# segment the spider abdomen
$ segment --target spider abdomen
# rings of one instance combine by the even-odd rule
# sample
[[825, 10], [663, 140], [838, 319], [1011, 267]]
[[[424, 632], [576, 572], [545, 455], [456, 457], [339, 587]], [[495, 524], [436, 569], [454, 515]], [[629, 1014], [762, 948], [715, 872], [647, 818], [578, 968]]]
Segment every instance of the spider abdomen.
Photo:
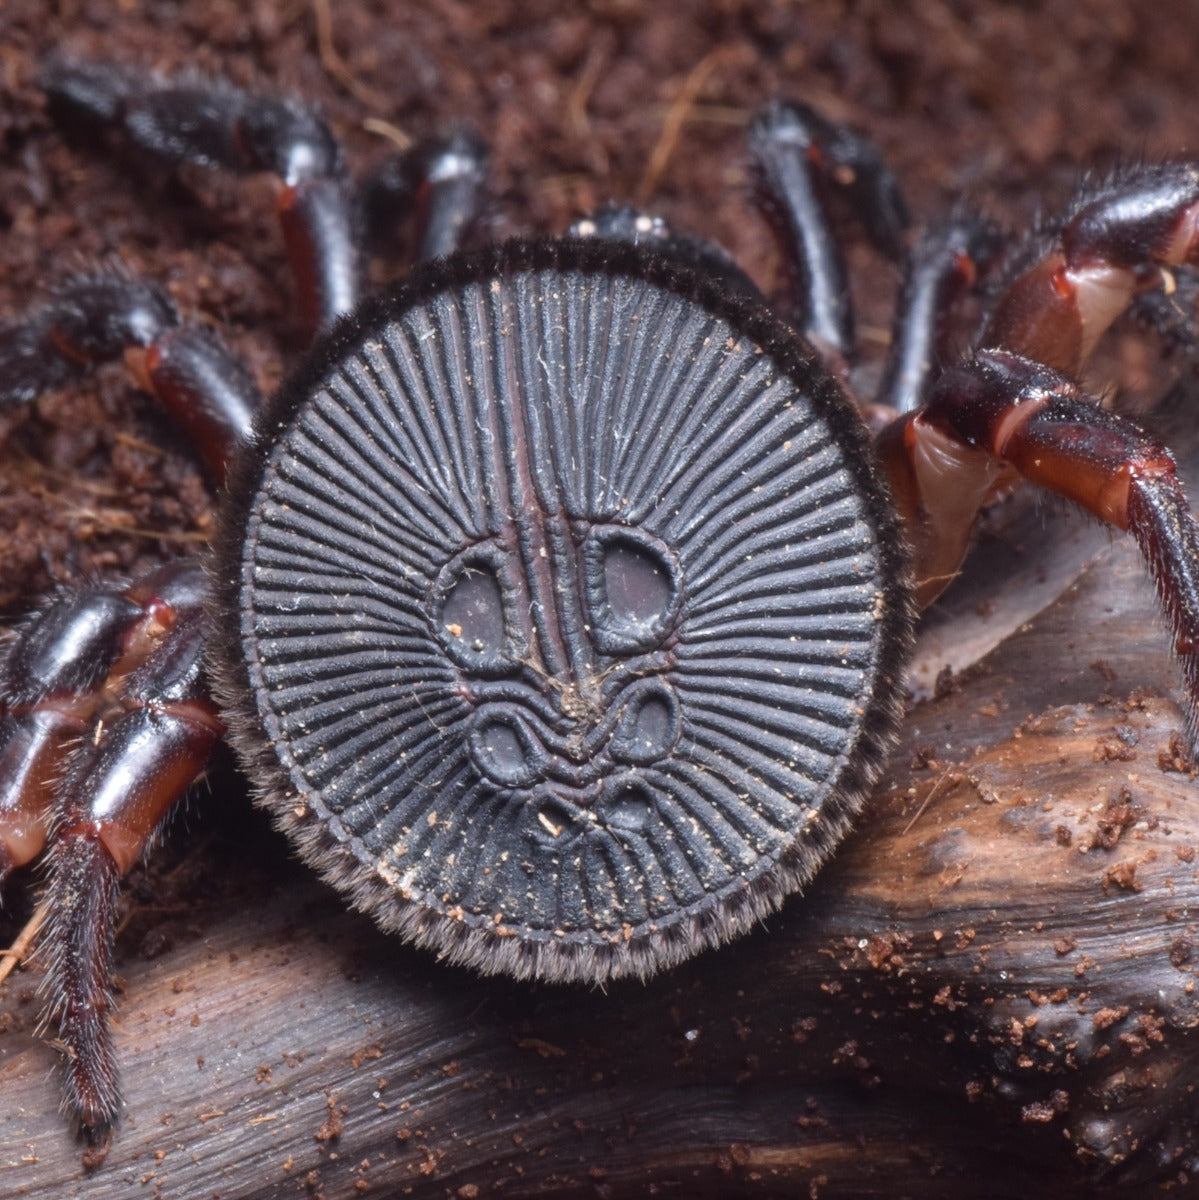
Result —
[[668, 260], [630, 248], [566, 242], [511, 246], [441, 264], [358, 316], [282, 394], [227, 509], [220, 559], [230, 628], [225, 667], [242, 747], [270, 769], [263, 793], [312, 860], [389, 926], [479, 968], [553, 979], [652, 972], [740, 929], [808, 879], [843, 832], [882, 754], [909, 617], [894, 529], [855, 415], [797, 338], [746, 299], [732, 298]]

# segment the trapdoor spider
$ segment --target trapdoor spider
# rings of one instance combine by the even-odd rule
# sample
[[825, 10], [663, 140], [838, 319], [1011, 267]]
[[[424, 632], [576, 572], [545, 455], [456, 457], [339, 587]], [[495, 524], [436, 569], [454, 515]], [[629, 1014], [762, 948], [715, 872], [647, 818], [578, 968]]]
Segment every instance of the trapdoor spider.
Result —
[[[66, 128], [119, 144], [158, 165], [197, 164], [276, 174], [282, 228], [306, 322], [321, 335], [305, 366], [267, 403], [216, 341], [183, 323], [159, 288], [114, 272], [74, 278], [0, 336], [0, 397], [13, 406], [103, 360], [124, 356], [137, 381], [182, 422], [224, 493], [216, 548], [203, 562], [175, 561], [129, 584], [84, 589], [54, 600], [20, 627], [4, 659], [0, 745], [0, 878], [50, 848], [47, 1017], [66, 1049], [67, 1108], [93, 1143], [105, 1141], [120, 1105], [108, 1025], [113, 915], [119, 881], [227, 731], [259, 796], [308, 862], [389, 930], [481, 970], [565, 982], [649, 974], [742, 931], [810, 878], [841, 838], [880, 769], [894, 724], [914, 611], [937, 596], [960, 565], [978, 510], [1024, 476], [1135, 536], [1155, 580], [1181, 662], [1189, 733], [1199, 712], [1199, 541], [1168, 451], [1083, 392], [1078, 378], [1102, 333], [1135, 298], [1199, 256], [1199, 169], [1183, 162], [1139, 167], [1084, 186], [1062, 214], [1007, 251], [986, 221], [958, 218], [911, 239], [900, 193], [872, 145], [798, 105], [773, 104], [753, 122], [750, 147], [765, 197], [793, 252], [799, 331], [770, 313], [754, 287], [718, 249], [628, 209], [605, 210], [558, 239], [459, 253], [483, 190], [484, 154], [469, 136], [428, 145], [352, 185], [330, 131], [305, 107], [219, 86], [152, 80], [107, 66], [56, 64], [43, 73], [51, 110]], [[844, 269], [825, 205], [842, 192], [879, 245], [908, 262], [888, 369], [871, 414], [875, 440], [841, 388], [853, 341]], [[359, 304], [357, 232], [408, 201], [418, 210], [420, 269], [388, 295]], [[984, 318], [966, 356], [949, 355], [951, 318], [985, 273]]]

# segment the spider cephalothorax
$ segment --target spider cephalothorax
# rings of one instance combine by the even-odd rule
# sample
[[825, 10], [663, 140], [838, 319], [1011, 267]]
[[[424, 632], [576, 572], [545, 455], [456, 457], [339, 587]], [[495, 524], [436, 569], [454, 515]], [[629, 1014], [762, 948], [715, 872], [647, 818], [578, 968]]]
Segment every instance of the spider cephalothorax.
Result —
[[[44, 77], [52, 108], [66, 124], [131, 146], [154, 161], [273, 171], [281, 178], [280, 215], [308, 324], [330, 331], [275, 398], [265, 403], [220, 344], [184, 324], [157, 288], [116, 274], [77, 279], [0, 335], [0, 392], [13, 402], [66, 382], [77, 367], [124, 354], [139, 381], [181, 420], [226, 493], [209, 570], [176, 562], [132, 583], [63, 596], [22, 626], [4, 663], [0, 744], [0, 865], [6, 873], [51, 846], [50, 1014], [68, 1051], [68, 1105], [92, 1140], [104, 1139], [119, 1105], [106, 1021], [113, 902], [118, 881], [227, 729], [256, 792], [308, 861], [389, 929], [484, 971], [585, 982], [655, 971], [739, 932], [810, 878], [843, 835], [884, 761], [916, 605], [930, 601], [958, 568], [978, 509], [1024, 475], [1135, 535], [1156, 580], [1183, 666], [1190, 731], [1199, 699], [1199, 543], [1167, 450], [1084, 395], [1077, 379], [1100, 334], [1159, 271], [1199, 259], [1199, 171], [1184, 163], [1136, 169], [1085, 191], [1005, 267], [991, 226], [962, 218], [909, 240], [900, 194], [870, 144], [796, 105], [772, 105], [750, 137], [760, 180], [794, 252], [800, 332], [778, 318], [721, 251], [626, 209], [605, 210], [561, 238], [458, 253], [483, 181], [481, 149], [461, 133], [351, 187], [332, 136], [307, 109], [230, 90], [146, 80], [109, 67], [55, 65]], [[840, 384], [853, 341], [843, 267], [825, 215], [823, 191], [841, 186], [883, 248], [908, 248], [908, 272], [871, 438]], [[355, 232], [409, 192], [424, 200], [420, 256], [432, 260], [396, 289], [360, 306]], [[982, 329], [964, 358], [947, 355], [949, 316], [986, 264], [993, 280]]]

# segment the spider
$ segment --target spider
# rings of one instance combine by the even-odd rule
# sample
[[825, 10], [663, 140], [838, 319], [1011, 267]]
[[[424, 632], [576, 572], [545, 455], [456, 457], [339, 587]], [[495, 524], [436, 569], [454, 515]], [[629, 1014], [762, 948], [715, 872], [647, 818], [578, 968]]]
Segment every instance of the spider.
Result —
[[[113, 921], [119, 882], [227, 733], [262, 801], [305, 859], [387, 929], [482, 971], [564, 982], [650, 974], [740, 933], [810, 879], [843, 836], [881, 769], [898, 714], [913, 621], [958, 571], [978, 512], [1025, 477], [1135, 536], [1155, 581], [1181, 663], [1191, 740], [1199, 727], [1199, 540], [1168, 451], [1083, 391], [1079, 378], [1103, 332], [1124, 310], [1199, 256], [1199, 169], [1185, 162], [1136, 167], [1084, 185], [1063, 212], [1009, 248], [988, 221], [961, 215], [913, 237], [897, 185], [870, 142], [798, 104], [773, 103], [752, 123], [749, 152], [795, 271], [795, 320], [783, 321], [721, 250], [629, 208], [604, 209], [557, 238], [461, 252], [484, 191], [485, 151], [466, 133], [428, 144], [352, 183], [330, 130], [306, 107], [216, 84], [150, 79], [112, 66], [56, 62], [42, 73], [51, 111], [68, 130], [130, 149], [160, 168], [191, 164], [276, 174], [282, 231], [314, 350], [276, 396], [265, 401], [219, 341], [182, 320], [158, 287], [117, 272], [68, 279], [41, 308], [0, 332], [0, 396], [11, 406], [113, 357], [182, 424], [224, 495], [215, 547], [202, 561], [176, 560], [129, 583], [78, 589], [49, 602], [15, 631], [0, 672], [0, 877], [48, 852], [47, 1017], [65, 1050], [66, 1108], [92, 1146], [105, 1146], [121, 1104], [108, 1026]], [[872, 405], [845, 397], [854, 337], [844, 268], [828, 209], [843, 200], [906, 270], [887, 369]], [[360, 303], [360, 236], [406, 205], [416, 210], [418, 270], [391, 292]], [[972, 294], [985, 314], [966, 354], [953, 354], [956, 320]]]

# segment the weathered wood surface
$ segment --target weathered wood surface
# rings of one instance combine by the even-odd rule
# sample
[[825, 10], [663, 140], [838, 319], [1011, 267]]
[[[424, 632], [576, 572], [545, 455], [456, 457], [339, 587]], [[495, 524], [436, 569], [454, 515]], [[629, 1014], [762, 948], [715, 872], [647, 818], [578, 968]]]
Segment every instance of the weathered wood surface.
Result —
[[[0, 1041], [0, 1192], [16, 1196], [209, 1196], [644, 1195], [651, 1182], [680, 1195], [816, 1194], [826, 1196], [1145, 1195], [1148, 1186], [1185, 1180], [1198, 1138], [1194, 1108], [1199, 818], [1193, 780], [1175, 769], [1173, 675], [1135, 554], [1081, 523], [1055, 521], [1042, 530], [1032, 509], [1025, 529], [1051, 565], [1099, 551], [1060, 598], [1013, 634], [948, 696], [917, 706], [861, 830], [810, 890], [753, 936], [647, 985], [623, 983], [602, 994], [479, 980], [384, 939], [307, 879], [269, 861], [270, 891], [154, 960], [130, 956], [118, 1037], [129, 1107], [104, 1168], [86, 1177], [57, 1113], [51, 1050], [31, 1031], [28, 975], [9, 982], [1, 1001], [20, 1028]], [[999, 621], [1008, 597], [981, 572]]]

